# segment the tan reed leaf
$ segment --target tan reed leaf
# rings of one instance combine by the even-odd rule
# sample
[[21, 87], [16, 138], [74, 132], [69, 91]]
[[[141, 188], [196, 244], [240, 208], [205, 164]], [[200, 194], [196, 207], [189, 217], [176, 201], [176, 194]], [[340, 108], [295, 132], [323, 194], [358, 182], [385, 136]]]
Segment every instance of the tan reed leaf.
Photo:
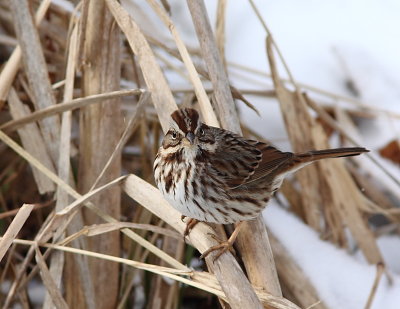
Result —
[[[19, 129], [18, 131], [23, 147], [36, 158], [42, 162], [47, 168], [54, 172], [55, 170], [53, 163], [46, 149], [44, 141], [39, 129], [35, 123], [31, 123], [26, 126]], [[21, 102], [14, 88], [11, 86], [8, 97], [10, 113], [15, 121], [22, 119], [30, 115], [29, 108]], [[54, 192], [55, 188], [54, 183], [37, 170], [36, 168], [32, 167], [33, 175], [37, 186], [40, 193], [43, 194], [47, 192]]]
[[89, 237], [125, 228], [145, 230], [150, 231], [154, 233], [158, 233], [166, 236], [181, 240], [182, 238], [180, 234], [169, 229], [159, 227], [154, 225], [148, 224], [143, 224], [127, 222], [114, 222], [116, 223], [111, 223], [97, 224], [89, 226], [86, 226], [82, 229], [76, 233], [67, 237], [57, 244], [64, 245], [69, 243], [76, 238], [84, 235]]
[[49, 294], [53, 303], [56, 308], [67, 309], [69, 308], [67, 304], [63, 298], [60, 290], [57, 286], [53, 279], [44, 259], [36, 242], [33, 246], [35, 249], [35, 256], [37, 264], [40, 270], [40, 275], [45, 286], [47, 291]]
[[24, 204], [20, 209], [2, 237], [0, 241], [0, 263], [9, 248], [24, 224], [28, 218], [34, 206], [35, 205], [29, 204]]
[[92, 104], [96, 104], [116, 98], [135, 95], [139, 95], [145, 92], [145, 90], [139, 89], [132, 89], [128, 90], [121, 90], [108, 92], [100, 94], [85, 96], [87, 97], [79, 98], [75, 99], [61, 103], [36, 111], [25, 117], [17, 120], [13, 120], [0, 125], [0, 129], [10, 133], [19, 128], [29, 123], [44, 119], [44, 118], [68, 111], [71, 111], [80, 108], [86, 107]]

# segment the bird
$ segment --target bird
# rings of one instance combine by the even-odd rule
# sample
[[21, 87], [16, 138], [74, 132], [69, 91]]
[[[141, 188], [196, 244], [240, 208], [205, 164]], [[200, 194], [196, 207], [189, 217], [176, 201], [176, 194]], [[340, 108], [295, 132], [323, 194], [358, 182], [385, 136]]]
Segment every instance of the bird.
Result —
[[209, 223], [226, 224], [238, 223], [234, 231], [227, 241], [219, 241], [219, 244], [210, 248], [203, 253], [201, 257], [205, 257], [212, 251], [219, 250], [215, 259], [228, 250], [232, 250], [232, 246], [239, 232], [242, 222], [255, 219], [267, 205], [274, 193], [278, 190], [286, 176], [311, 163], [322, 159], [354, 156], [370, 151], [362, 147], [351, 147], [309, 151], [300, 153], [284, 152], [267, 143], [245, 138], [232, 132], [221, 128], [209, 126], [202, 122], [198, 112], [192, 108], [183, 108], [175, 111], [171, 114], [170, 128], [165, 135], [155, 158], [153, 168], [156, 185], [170, 205], [176, 209], [182, 214], [182, 218], [189, 217], [184, 236], [188, 235], [195, 224], [200, 221]]

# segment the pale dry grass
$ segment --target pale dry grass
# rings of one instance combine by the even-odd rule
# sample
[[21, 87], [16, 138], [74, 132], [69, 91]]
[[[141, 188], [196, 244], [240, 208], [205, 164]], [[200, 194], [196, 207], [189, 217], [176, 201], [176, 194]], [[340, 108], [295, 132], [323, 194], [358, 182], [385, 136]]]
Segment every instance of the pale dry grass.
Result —
[[[195, 289], [197, 295], [216, 295], [224, 308], [327, 308], [300, 267], [274, 236], [269, 237], [261, 219], [246, 224], [237, 242], [237, 259], [229, 252], [213, 263], [213, 254], [206, 261], [208, 270], [194, 270], [185, 264], [198, 254], [184, 245], [182, 236], [185, 226], [178, 213], [163, 198], [153, 184], [152, 163], [163, 131], [168, 130], [170, 113], [180, 104], [191, 105], [194, 101], [208, 124], [219, 126], [259, 139], [264, 139], [242, 125], [233, 102], [237, 99], [254, 108], [243, 95], [250, 94], [275, 98], [280, 103], [288, 134], [294, 150], [329, 148], [329, 133], [310, 111], [314, 111], [324, 123], [349, 143], [356, 145], [355, 134], [357, 130], [351, 115], [372, 117], [380, 111], [354, 99], [341, 97], [295, 81], [265, 22], [251, 0], [255, 15], [265, 27], [267, 51], [274, 88], [260, 92], [232, 87], [228, 82], [227, 67], [235, 67], [251, 78], [262, 73], [253, 69], [227, 63], [224, 58], [224, 32], [226, 1], [219, 0], [215, 39], [202, 1], [187, 1], [200, 44], [200, 51], [187, 47], [170, 17], [166, 2], [147, 1], [170, 33], [166, 38], [162, 32], [149, 34], [145, 14], [137, 7], [142, 18], [134, 19], [120, 3], [114, 0], [103, 0], [98, 7], [85, 0], [72, 12], [45, 0], [31, 8], [25, 0], [15, 2], [10, 6], [0, 2], [0, 19], [5, 34], [20, 44], [1, 50], [7, 61], [0, 74], [0, 155], [3, 159], [0, 163], [0, 203], [3, 212], [0, 216], [5, 234], [0, 238], [1, 282], [12, 282], [7, 294], [0, 294], [0, 303], [6, 308], [17, 302], [28, 309], [27, 284], [35, 279], [41, 281], [47, 292], [43, 307], [78, 308], [127, 308], [135, 301], [135, 292], [146, 286], [147, 308], [177, 308], [185, 296], [179, 291], [180, 284]], [[370, 306], [384, 269], [382, 257], [376, 243], [376, 235], [367, 220], [377, 214], [385, 216], [387, 231], [400, 220], [398, 209], [354, 161], [332, 161], [304, 169], [282, 188], [291, 210], [328, 241], [342, 247], [348, 247], [344, 230], [348, 228], [368, 261], [379, 266], [375, 282], [366, 306]], [[208, 234], [226, 237], [224, 228], [201, 223], [194, 228], [187, 241], [201, 253], [217, 242]], [[167, 82], [164, 71], [175, 71], [190, 82], [193, 88], [179, 89]], [[36, 28], [26, 14], [37, 6], [35, 25], [45, 22], [46, 26]], [[356, 103], [349, 109], [325, 103], [338, 100]], [[282, 80], [275, 66], [281, 61], [290, 79]], [[327, 102], [316, 102], [303, 92], [324, 94]], [[396, 185], [400, 181], [387, 170], [387, 176]], [[203, 80], [209, 80], [213, 87], [205, 89]], [[133, 89], [120, 89], [128, 80]], [[379, 164], [379, 158], [374, 158], [369, 164]], [[205, 66], [193, 60], [201, 57]], [[18, 210], [23, 201], [31, 202]], [[108, 32], [103, 37], [98, 29]]]

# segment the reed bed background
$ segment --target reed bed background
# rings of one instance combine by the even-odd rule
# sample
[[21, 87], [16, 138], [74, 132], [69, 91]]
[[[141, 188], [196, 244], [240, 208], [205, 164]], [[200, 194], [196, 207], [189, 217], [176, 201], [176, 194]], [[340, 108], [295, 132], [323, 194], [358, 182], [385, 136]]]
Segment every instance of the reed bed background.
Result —
[[[228, 129], [256, 139], [266, 140], [241, 123], [234, 101], [241, 101], [254, 110], [246, 95], [275, 98], [280, 105], [293, 151], [328, 148], [331, 134], [338, 134], [343, 144], [356, 145], [357, 127], [352, 117], [374, 117], [377, 111], [355, 100], [340, 97], [297, 83], [290, 72], [272, 34], [253, 3], [254, 15], [264, 25], [266, 50], [274, 88], [256, 92], [230, 86], [224, 54], [225, 17], [226, 1], [218, 1], [217, 20], [209, 20], [203, 1], [191, 0], [187, 2], [201, 48], [186, 45], [171, 18], [168, 1], [146, 0], [164, 26], [159, 32], [149, 31], [150, 17], [135, 2], [125, 1], [125, 7], [115, 0], [61, 2], [20, 0], [0, 2], [0, 54], [2, 65], [0, 76], [0, 260], [0, 304], [4, 309], [18, 305], [23, 308], [209, 308], [220, 306], [228, 308], [328, 308], [298, 264], [272, 233], [268, 233], [261, 218], [247, 223], [240, 233], [236, 246], [236, 257], [226, 253], [214, 263], [212, 253], [203, 264], [197, 257], [216, 242], [209, 234], [224, 238], [231, 228], [201, 224], [192, 230], [186, 246], [182, 236], [185, 225], [153, 185], [152, 164], [164, 132], [168, 129], [169, 115], [179, 106], [193, 106], [199, 109], [206, 123]], [[399, 178], [379, 164], [376, 153], [360, 160], [329, 160], [308, 167], [284, 183], [281, 191], [292, 211], [327, 241], [344, 248], [351, 248], [345, 233], [349, 231], [368, 262], [377, 265], [377, 284], [386, 267], [376, 241], [377, 234], [399, 234], [399, 193], [391, 187], [375, 186], [373, 171], [378, 169], [399, 188]], [[320, 102], [311, 96], [316, 92], [327, 101], [346, 100], [354, 103], [348, 110]], [[165, 74], [176, 74], [189, 81], [192, 87], [183, 89], [166, 79]], [[31, 290], [44, 285], [45, 297], [35, 297]], [[389, 158], [397, 158], [395, 140], [387, 152]], [[235, 67], [250, 76], [260, 74], [244, 67]], [[375, 291], [373, 287], [365, 308], [372, 304]], [[126, 8], [133, 8], [133, 18]], [[373, 165], [376, 169], [364, 168]]]

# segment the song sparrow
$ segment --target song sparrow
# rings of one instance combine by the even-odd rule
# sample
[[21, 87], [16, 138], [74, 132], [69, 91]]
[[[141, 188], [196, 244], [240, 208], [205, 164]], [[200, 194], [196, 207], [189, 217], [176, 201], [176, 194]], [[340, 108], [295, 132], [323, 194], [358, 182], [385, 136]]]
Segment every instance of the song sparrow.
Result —
[[[178, 110], [171, 114], [171, 127], [165, 136], [156, 156], [154, 164], [154, 173], [156, 184], [168, 202], [184, 216], [194, 219], [189, 221], [187, 231], [198, 221], [223, 224], [236, 223], [253, 219], [266, 207], [268, 201], [281, 185], [285, 175], [298, 169], [316, 160], [357, 155], [369, 151], [364, 148], [343, 148], [312, 151], [297, 154], [289, 152], [283, 152], [268, 144], [247, 139], [224, 129], [208, 126], [200, 121], [198, 111], [188, 108]], [[239, 230], [238, 226], [229, 240], [207, 250], [203, 256], [216, 249], [222, 249], [218, 256], [231, 247]]]

